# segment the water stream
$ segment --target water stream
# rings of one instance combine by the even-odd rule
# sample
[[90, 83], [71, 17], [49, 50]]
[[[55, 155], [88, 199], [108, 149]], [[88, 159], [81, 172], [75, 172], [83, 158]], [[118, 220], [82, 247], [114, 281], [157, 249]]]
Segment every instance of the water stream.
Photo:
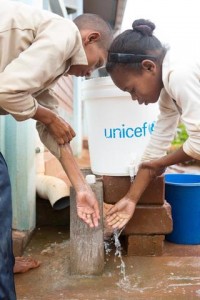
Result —
[[115, 229], [112, 236], [109, 240], [104, 241], [104, 246], [106, 255], [109, 255], [112, 250], [112, 246], [114, 243], [115, 249], [115, 257], [118, 257], [120, 261], [120, 265], [116, 267], [120, 269], [120, 273], [122, 276], [122, 277], [117, 285], [120, 285], [129, 284], [129, 280], [126, 274], [126, 268], [125, 263], [122, 257], [122, 247], [120, 242], [119, 237], [124, 228], [120, 229], [122, 230]]

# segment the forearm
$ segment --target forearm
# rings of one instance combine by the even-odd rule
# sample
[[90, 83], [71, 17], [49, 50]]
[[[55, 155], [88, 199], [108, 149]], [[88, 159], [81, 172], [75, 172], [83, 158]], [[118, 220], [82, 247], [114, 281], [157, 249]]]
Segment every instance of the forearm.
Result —
[[128, 198], [136, 204], [139, 200], [142, 194], [152, 180], [153, 179], [158, 176], [161, 175], [168, 166], [187, 161], [193, 159], [184, 152], [182, 147], [176, 151], [172, 153], [162, 157], [156, 160], [149, 161], [142, 164], [132, 185], [131, 186], [126, 196]]
[[165, 156], [164, 156], [157, 160], [157, 161], [160, 166], [165, 168], [172, 165], [185, 162], [190, 160], [193, 159], [193, 158], [189, 156], [183, 151], [183, 147], [180, 147], [179, 149]]
[[89, 188], [89, 186], [86, 181], [74, 157], [69, 144], [65, 144], [65, 145], [60, 147], [60, 162], [64, 170], [68, 176], [71, 183], [76, 191], [76, 192], [88, 190]]
[[46, 125], [48, 125], [53, 122], [54, 122], [55, 119], [59, 117], [51, 110], [40, 105], [38, 105], [38, 107], [34, 116], [32, 117], [33, 119], [38, 121]]
[[152, 179], [150, 171], [148, 168], [140, 168], [126, 196], [128, 198], [133, 202], [136, 204], [139, 200], [142, 194], [145, 190], [151, 181]]

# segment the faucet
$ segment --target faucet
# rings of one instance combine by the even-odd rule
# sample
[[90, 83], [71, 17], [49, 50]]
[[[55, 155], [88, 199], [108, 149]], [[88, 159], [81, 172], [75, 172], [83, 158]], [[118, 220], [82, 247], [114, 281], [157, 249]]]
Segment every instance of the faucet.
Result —
[[137, 172], [137, 157], [136, 153], [131, 153], [131, 157], [130, 162], [128, 168], [130, 179], [131, 183], [133, 182]]

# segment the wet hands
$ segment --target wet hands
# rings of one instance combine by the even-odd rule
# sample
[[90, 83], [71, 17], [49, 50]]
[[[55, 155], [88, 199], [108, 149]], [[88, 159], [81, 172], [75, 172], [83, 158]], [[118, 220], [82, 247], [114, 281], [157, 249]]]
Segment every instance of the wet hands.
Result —
[[63, 145], [70, 142], [75, 136], [76, 135], [74, 131], [70, 125], [63, 119], [60, 116], [56, 115], [53, 119], [53, 121], [47, 125], [46, 126], [48, 130], [55, 139], [59, 145]]
[[106, 212], [106, 221], [108, 225], [109, 226], [110, 226], [114, 229], [121, 229], [126, 225], [133, 215], [134, 213], [136, 204], [132, 201], [129, 199], [124, 197], [111, 208]]
[[77, 205], [77, 213], [80, 218], [87, 224], [91, 227], [96, 227], [98, 226], [98, 222], [100, 218], [99, 206], [96, 198], [93, 192], [89, 190], [88, 191], [84, 191], [78, 192], [76, 197]]

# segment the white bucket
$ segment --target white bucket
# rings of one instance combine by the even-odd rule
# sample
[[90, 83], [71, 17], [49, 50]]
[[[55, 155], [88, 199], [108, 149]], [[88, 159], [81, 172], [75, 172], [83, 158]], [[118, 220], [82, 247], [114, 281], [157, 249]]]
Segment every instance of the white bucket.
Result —
[[122, 91], [115, 86], [110, 77], [102, 77], [82, 81], [82, 100], [84, 100], [84, 105], [88, 134], [88, 142], [90, 154], [91, 168], [92, 172], [98, 175], [121, 176], [125, 176], [129, 175], [129, 166], [133, 157], [137, 157], [137, 160], [139, 160], [148, 142], [156, 121], [158, 113], [158, 105], [156, 104], [146, 106], [144, 105], [139, 105], [137, 101], [132, 101], [130, 94]]

